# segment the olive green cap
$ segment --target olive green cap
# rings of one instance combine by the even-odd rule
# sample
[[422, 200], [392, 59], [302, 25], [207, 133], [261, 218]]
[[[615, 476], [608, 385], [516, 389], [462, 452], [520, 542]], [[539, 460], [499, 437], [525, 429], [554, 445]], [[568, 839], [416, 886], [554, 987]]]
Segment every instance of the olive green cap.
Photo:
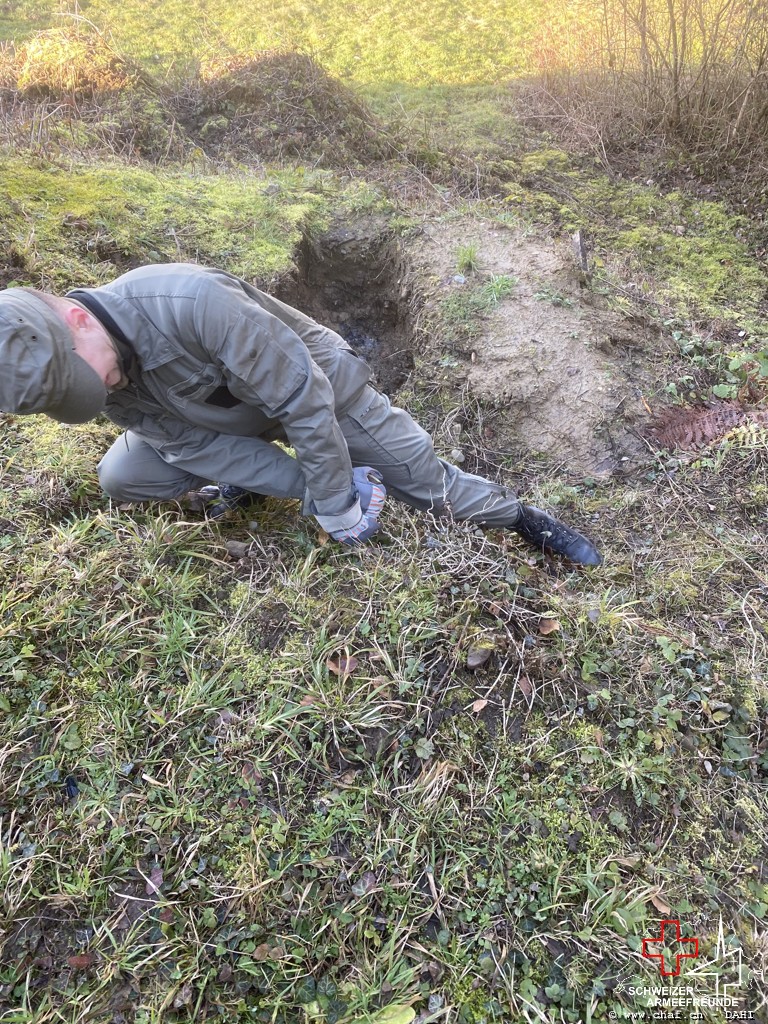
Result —
[[74, 351], [72, 335], [68, 327], [45, 302], [22, 288], [10, 288], [0, 292], [0, 410], [21, 414], [43, 413], [59, 421], [67, 423], [82, 423], [95, 417], [105, 406], [107, 395], [105, 385], [91, 366]]

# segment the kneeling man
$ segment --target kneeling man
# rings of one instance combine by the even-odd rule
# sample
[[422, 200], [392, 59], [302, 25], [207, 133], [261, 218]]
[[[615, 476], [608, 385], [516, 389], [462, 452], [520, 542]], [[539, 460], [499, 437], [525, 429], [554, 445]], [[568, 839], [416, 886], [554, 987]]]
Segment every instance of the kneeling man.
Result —
[[[218, 480], [218, 511], [244, 502], [253, 493], [301, 500], [303, 514], [312, 514], [333, 539], [346, 544], [363, 544], [375, 534], [386, 493], [413, 507], [519, 533], [527, 542], [586, 565], [600, 565], [602, 557], [590, 540], [536, 508], [521, 503], [511, 490], [464, 471], [437, 457], [430, 436], [406, 413], [369, 385], [370, 370], [341, 337], [296, 310], [224, 271], [185, 264], [160, 264], [136, 269], [99, 288], [71, 290], [64, 298], [22, 287], [0, 291], [0, 409], [21, 414], [44, 413], [64, 423], [82, 423], [102, 412], [125, 430], [99, 463], [99, 478], [106, 493], [117, 500], [172, 499]], [[295, 459], [274, 441], [285, 440], [295, 451]]]

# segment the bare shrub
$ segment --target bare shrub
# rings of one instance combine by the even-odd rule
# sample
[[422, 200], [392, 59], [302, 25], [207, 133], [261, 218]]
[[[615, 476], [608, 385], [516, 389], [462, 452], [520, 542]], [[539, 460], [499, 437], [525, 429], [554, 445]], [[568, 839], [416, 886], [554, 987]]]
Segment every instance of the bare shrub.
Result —
[[50, 148], [75, 156], [103, 153], [124, 157], [157, 160], [183, 155], [184, 142], [165, 106], [161, 92], [143, 70], [114, 51], [105, 39], [95, 31], [78, 28], [46, 31], [17, 47], [10, 44], [0, 46], [0, 145], [44, 151]]
[[572, 9], [569, 23], [548, 25], [535, 44], [538, 75], [530, 96], [538, 118], [606, 158], [610, 148], [674, 142], [719, 161], [765, 149], [765, 130], [768, 117], [768, 9], [763, 0], [604, 0], [598, 5], [585, 3]]

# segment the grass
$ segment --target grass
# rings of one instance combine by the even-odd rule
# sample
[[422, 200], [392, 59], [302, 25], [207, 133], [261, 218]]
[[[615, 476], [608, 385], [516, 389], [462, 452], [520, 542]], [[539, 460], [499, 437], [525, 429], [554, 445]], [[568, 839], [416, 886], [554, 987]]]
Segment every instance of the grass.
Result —
[[434, 330], [440, 333], [447, 345], [470, 342], [480, 334], [484, 320], [502, 298], [512, 294], [516, 281], [508, 275], [494, 275], [482, 283], [456, 283], [453, 293], [442, 299], [436, 312]]
[[[449, 4], [420, 0], [406, 8], [395, 3], [375, 4], [368, 0], [357, 6], [355, 19], [348, 18], [348, 7], [340, 0], [326, 0], [321, 6], [292, 2], [276, 8], [258, 5], [245, 11], [230, 3], [170, 0], [159, 7], [148, 0], [127, 0], [118, 7], [105, 0], [91, 0], [82, 14], [107, 32], [119, 50], [143, 61], [181, 74], [191, 55], [200, 60], [227, 53], [272, 49], [301, 50], [312, 54], [337, 76], [368, 83], [397, 82], [416, 84], [497, 81], [501, 70], [511, 73], [527, 65], [527, 37], [534, 28], [541, 4], [517, 4], [513, 10], [489, 0], [469, 11], [457, 10]], [[39, 29], [48, 10], [51, 24], [61, 23], [55, 12], [58, 5], [49, 1], [41, 4], [11, 4], [15, 17], [6, 15], [6, 27], [19, 39]]]
[[[654, 927], [654, 899], [686, 919], [707, 945], [705, 921], [740, 910], [742, 943], [753, 953], [747, 922], [763, 920], [768, 894], [760, 866], [765, 793], [759, 785], [765, 642], [757, 629], [760, 553], [742, 539], [766, 485], [765, 466], [746, 477], [744, 455], [732, 450], [716, 476], [693, 467], [645, 481], [628, 502], [621, 487], [568, 494], [584, 515], [599, 510], [611, 567], [596, 593], [578, 573], [525, 561], [513, 540], [444, 528], [435, 548], [417, 543], [433, 526], [401, 508], [386, 518], [390, 542], [357, 555], [320, 545], [292, 506], [269, 505], [250, 534], [237, 522], [219, 531], [174, 509], [111, 511], [98, 496], [92, 464], [113, 430], [98, 424], [68, 430], [30, 420], [6, 423], [2, 545], [7, 574], [2, 652], [7, 743], [4, 752], [3, 889], [8, 928], [2, 982], [13, 1020], [53, 1020], [59, 1004], [76, 1020], [134, 1006], [137, 1020], [182, 1019], [198, 1005], [232, 1019], [376, 1021], [382, 1004], [425, 1006], [431, 995], [459, 1021], [523, 1019], [538, 1004], [575, 1021], [629, 1004], [613, 988], [650, 980], [638, 939]], [[677, 499], [703, 487], [720, 502], [717, 516], [689, 522]], [[652, 555], [622, 556], [625, 531], [642, 531]], [[226, 556], [226, 535], [250, 538], [250, 555], [236, 563]], [[467, 672], [467, 652], [485, 644], [494, 651], [486, 667]], [[559, 628], [544, 635], [539, 623], [554, 616]], [[338, 673], [340, 651], [358, 660]], [[75, 779], [79, 794], [67, 797], [64, 780]], [[687, 532], [664, 542], [678, 523]]]
[[[294, 503], [273, 502], [216, 528], [175, 505], [117, 509], [100, 496], [94, 466], [117, 432], [105, 421], [74, 428], [3, 415], [0, 425], [0, 544], [5, 579], [0, 600], [0, 894], [4, 914], [0, 975], [0, 1022], [19, 1024], [124, 1020], [137, 1024], [197, 1020], [356, 1024], [542, 1022], [622, 1021], [651, 1006], [634, 988], [660, 983], [641, 946], [664, 918], [677, 917], [725, 983], [737, 983], [746, 1011], [765, 1013], [766, 829], [768, 762], [764, 537], [768, 463], [760, 432], [735, 434], [697, 456], [658, 452], [629, 479], [567, 484], [544, 467], [525, 495], [598, 537], [608, 556], [602, 569], [585, 573], [531, 553], [510, 534], [438, 522], [390, 502], [380, 543], [355, 553], [324, 543]], [[419, 5], [391, 24], [414, 38], [392, 58], [391, 33], [362, 17], [330, 39], [318, 9], [280, 8], [264, 36], [246, 36], [260, 20], [227, 10], [218, 28], [228, 43], [310, 40], [337, 71], [363, 51], [349, 71], [420, 137], [419, 174], [432, 162], [441, 174], [429, 202], [461, 203], [447, 185], [457, 153], [492, 167], [509, 199], [479, 206], [482, 214], [572, 228], [589, 216], [600, 258], [596, 283], [634, 311], [643, 292], [675, 332], [683, 372], [724, 374], [730, 365], [713, 324], [757, 325], [764, 280], [745, 239], [747, 224], [718, 205], [607, 180], [548, 146], [526, 155], [498, 87], [413, 85], [418, 81], [480, 81], [516, 29], [480, 25], [471, 69], [465, 15], [414, 35]], [[0, 174], [5, 280], [56, 287], [100, 283], [128, 266], [159, 259], [199, 259], [265, 282], [290, 268], [298, 242], [339, 212], [361, 218], [392, 213], [411, 225], [423, 214], [401, 186], [414, 164], [346, 176], [300, 166], [215, 168], [201, 156], [184, 167], [93, 163], [50, 139], [43, 154], [8, 157]], [[115, 12], [114, 31], [150, 63], [201, 42], [221, 43], [197, 8], [130, 4]], [[428, 337], [464, 345], [516, 283], [509, 277], [483, 278], [476, 244], [456, 252], [457, 269], [473, 277], [437, 304]], [[458, 412], [471, 434], [471, 401], [431, 381], [425, 365], [410, 381], [410, 406], [433, 411], [442, 455], [457, 443], [438, 421]], [[739, 980], [715, 949], [719, 921], [752, 975]], [[41, 18], [43, 6], [17, 5], [9, 15]], [[379, 79], [393, 75], [411, 83], [386, 91]], [[704, 1007], [703, 1020], [721, 1024], [722, 1010]], [[425, 63], [405, 74], [418, 43]], [[518, 467], [522, 453], [504, 452], [505, 465]], [[562, 301], [559, 292], [540, 292], [541, 303]]]
[[460, 274], [474, 274], [478, 272], [480, 268], [479, 247], [477, 243], [468, 243], [458, 247], [456, 253], [456, 268]]

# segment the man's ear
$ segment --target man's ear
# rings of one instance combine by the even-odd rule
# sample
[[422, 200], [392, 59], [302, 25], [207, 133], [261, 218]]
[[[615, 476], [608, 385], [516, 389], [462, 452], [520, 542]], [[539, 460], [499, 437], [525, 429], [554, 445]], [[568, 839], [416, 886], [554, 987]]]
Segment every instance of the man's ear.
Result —
[[84, 309], [77, 305], [71, 305], [63, 314], [65, 321], [71, 330], [82, 330], [90, 326], [91, 320], [90, 314]]

